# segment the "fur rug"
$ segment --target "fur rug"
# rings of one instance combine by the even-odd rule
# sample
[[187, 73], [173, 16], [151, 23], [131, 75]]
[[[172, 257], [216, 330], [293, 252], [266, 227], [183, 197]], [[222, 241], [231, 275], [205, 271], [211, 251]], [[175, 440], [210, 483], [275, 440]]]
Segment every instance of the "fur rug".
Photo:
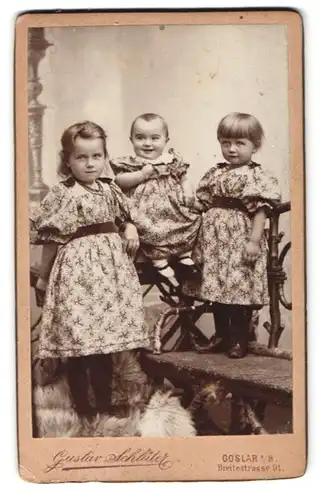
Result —
[[170, 387], [154, 388], [140, 367], [139, 356], [135, 353], [124, 352], [114, 355], [114, 370], [112, 383], [113, 389], [112, 404], [115, 409], [116, 416], [98, 415], [94, 420], [89, 420], [78, 415], [73, 408], [68, 385], [63, 369], [59, 366], [57, 372], [54, 372], [52, 363], [48, 365], [49, 370], [45, 370], [46, 364], [38, 365], [37, 377], [34, 378], [33, 403], [35, 425], [37, 437], [98, 437], [109, 436], [118, 437], [141, 436], [196, 436], [196, 431], [191, 412], [182, 407], [179, 399]]
[[38, 437], [100, 437], [107, 436], [118, 437], [141, 436], [155, 437], [166, 436], [196, 436], [195, 426], [189, 411], [183, 408], [178, 398], [169, 390], [156, 390], [142, 409], [142, 403], [133, 405], [126, 417], [120, 417], [104, 415], [98, 415], [94, 420], [90, 421], [85, 418], [80, 418], [72, 407], [68, 386], [64, 378], [53, 384], [42, 387], [38, 385], [34, 391], [34, 414]]

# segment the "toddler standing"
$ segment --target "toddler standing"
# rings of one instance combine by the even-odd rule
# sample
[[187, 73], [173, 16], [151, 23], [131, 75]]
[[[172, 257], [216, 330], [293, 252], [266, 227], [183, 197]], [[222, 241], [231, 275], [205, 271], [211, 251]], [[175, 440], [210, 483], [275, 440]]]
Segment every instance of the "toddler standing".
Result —
[[274, 203], [280, 201], [280, 192], [277, 179], [262, 166], [252, 161], [252, 156], [260, 149], [264, 135], [261, 124], [254, 116], [243, 113], [231, 113], [222, 119], [218, 127], [217, 136], [225, 162], [217, 164], [206, 173], [200, 182], [196, 194], [195, 207], [199, 213], [203, 213], [203, 225], [199, 239], [203, 262], [203, 271], [200, 284], [187, 292], [214, 303], [214, 316], [217, 340], [216, 349], [226, 350], [230, 358], [240, 358], [246, 355], [248, 346], [251, 319], [253, 309], [258, 309], [268, 303], [267, 258], [267, 244], [264, 232], [267, 216]]

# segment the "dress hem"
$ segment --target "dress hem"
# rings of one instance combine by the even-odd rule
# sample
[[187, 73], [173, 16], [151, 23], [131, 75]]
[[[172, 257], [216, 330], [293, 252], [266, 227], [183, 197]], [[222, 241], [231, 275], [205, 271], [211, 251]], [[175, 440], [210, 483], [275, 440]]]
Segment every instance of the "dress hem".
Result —
[[97, 354], [110, 354], [130, 350], [145, 348], [150, 348], [152, 344], [151, 340], [148, 338], [147, 340], [139, 342], [133, 342], [115, 346], [106, 346], [99, 349], [95, 348], [82, 352], [81, 349], [77, 350], [71, 349], [56, 349], [52, 350], [48, 349], [39, 349], [37, 353], [37, 358], [41, 359], [54, 358], [60, 358], [79, 357], [92, 355]]
[[264, 301], [263, 303], [253, 302], [237, 302], [229, 301], [217, 300], [217, 298], [210, 298], [200, 297], [199, 295], [193, 294], [189, 292], [184, 291], [185, 295], [195, 300], [214, 303], [218, 304], [231, 305], [235, 305], [251, 307], [255, 308], [262, 308], [271, 304], [269, 300]]

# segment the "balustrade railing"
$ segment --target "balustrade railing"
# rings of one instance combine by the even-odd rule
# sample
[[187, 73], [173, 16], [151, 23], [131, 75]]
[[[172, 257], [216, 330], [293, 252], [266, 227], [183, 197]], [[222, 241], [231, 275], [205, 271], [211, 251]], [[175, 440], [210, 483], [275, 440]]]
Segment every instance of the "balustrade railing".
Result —
[[292, 304], [286, 299], [284, 289], [284, 284], [287, 279], [286, 273], [283, 268], [284, 261], [291, 247], [291, 242], [287, 242], [279, 253], [279, 247], [285, 232], [279, 232], [279, 222], [281, 214], [291, 211], [291, 205], [289, 201], [275, 206], [269, 216], [270, 226], [267, 232], [269, 249], [268, 258], [268, 275], [270, 303], [270, 323], [265, 321], [264, 326], [267, 330], [269, 334], [269, 340], [268, 347], [273, 348], [277, 347], [284, 327], [281, 321], [280, 303], [286, 310], [292, 310]]
[[38, 204], [48, 191], [48, 188], [43, 181], [42, 176], [42, 148], [43, 126], [43, 117], [46, 106], [40, 103], [38, 98], [42, 91], [42, 84], [39, 75], [39, 65], [41, 60], [45, 55], [46, 50], [51, 44], [45, 39], [44, 32], [44, 28], [29, 28], [28, 33], [28, 129], [29, 151], [29, 202], [31, 207]]

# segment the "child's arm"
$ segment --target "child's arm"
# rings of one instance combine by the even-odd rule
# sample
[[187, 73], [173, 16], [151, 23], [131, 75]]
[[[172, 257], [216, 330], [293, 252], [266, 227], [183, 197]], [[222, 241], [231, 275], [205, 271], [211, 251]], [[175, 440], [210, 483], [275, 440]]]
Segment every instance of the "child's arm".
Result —
[[39, 277], [36, 286], [39, 290], [45, 290], [48, 282], [48, 280], [52, 266], [54, 260], [57, 252], [58, 244], [54, 243], [44, 244], [43, 247], [42, 256], [40, 268]]
[[195, 197], [194, 192], [190, 183], [186, 176], [185, 175], [182, 179], [181, 183], [183, 194], [183, 200], [184, 204], [188, 207], [193, 207], [194, 205]]
[[205, 174], [200, 181], [196, 190], [195, 196], [195, 200], [192, 208], [196, 213], [200, 213], [206, 212], [212, 208], [212, 203], [215, 196], [215, 179], [214, 174], [217, 168], [218, 167], [214, 166], [208, 171]]
[[144, 182], [150, 178], [153, 172], [153, 168], [152, 165], [145, 165], [142, 169], [136, 172], [127, 172], [116, 175], [115, 181], [120, 188], [124, 191], [134, 187]]
[[263, 233], [267, 216], [265, 208], [260, 208], [256, 213], [253, 218], [252, 227], [249, 241], [246, 243], [243, 254], [244, 259], [246, 263], [250, 264], [254, 263], [257, 259], [260, 253], [260, 243]]

